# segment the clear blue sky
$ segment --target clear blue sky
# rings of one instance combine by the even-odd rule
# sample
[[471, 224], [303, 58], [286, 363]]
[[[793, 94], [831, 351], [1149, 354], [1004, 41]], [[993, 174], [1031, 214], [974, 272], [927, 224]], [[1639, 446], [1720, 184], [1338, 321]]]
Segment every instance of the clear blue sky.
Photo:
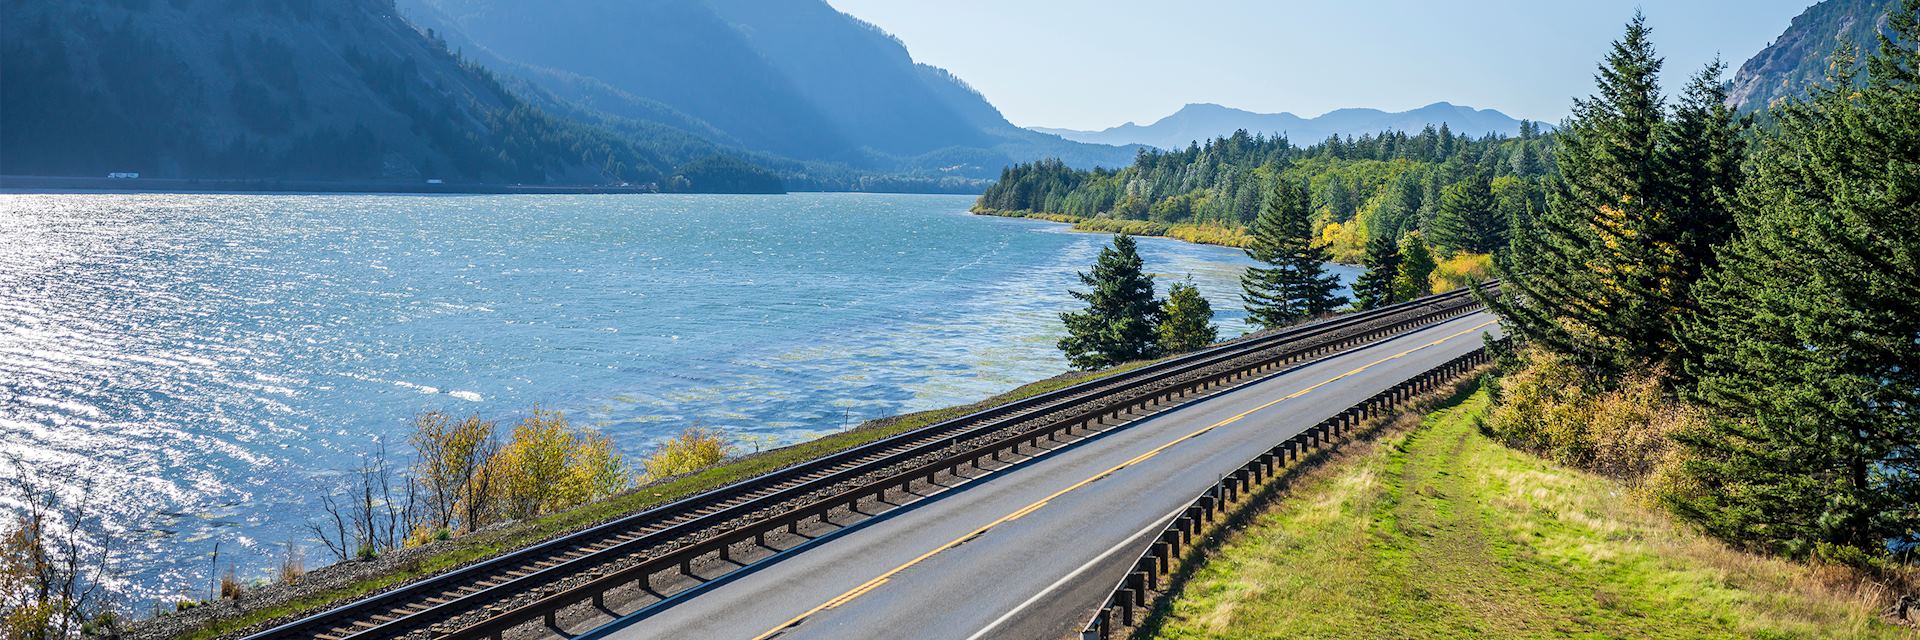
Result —
[[1637, 6], [1647, 13], [1655, 44], [1666, 59], [1666, 86], [1671, 90], [1718, 53], [1734, 69], [1780, 34], [1814, 0], [1489, 0], [1469, 2], [1406, 0], [1287, 1], [1257, 0], [827, 0], [834, 8], [877, 24], [903, 39], [917, 61], [947, 68], [980, 90], [1016, 125], [1098, 129], [1128, 121], [1151, 122], [1190, 102], [1212, 102], [1262, 112], [1290, 111], [1307, 117], [1345, 106], [1404, 110], [1439, 101], [1503, 110], [1511, 116], [1556, 121], [1568, 114], [1571, 97], [1590, 94], [1595, 66]]

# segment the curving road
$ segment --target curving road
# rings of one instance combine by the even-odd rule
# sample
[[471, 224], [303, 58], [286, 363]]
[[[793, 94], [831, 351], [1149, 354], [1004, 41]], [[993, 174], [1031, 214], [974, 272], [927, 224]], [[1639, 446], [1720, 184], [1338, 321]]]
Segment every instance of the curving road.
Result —
[[1476, 313], [1280, 373], [1237, 389], [1157, 414], [952, 491], [841, 530], [792, 555], [633, 614], [583, 637], [624, 639], [799, 639], [906, 638], [969, 640], [989, 638], [1057, 638], [1073, 634], [1153, 535], [1197, 494], [1260, 452], [1385, 388], [1482, 345], [1482, 333], [1500, 334], [1490, 314]]

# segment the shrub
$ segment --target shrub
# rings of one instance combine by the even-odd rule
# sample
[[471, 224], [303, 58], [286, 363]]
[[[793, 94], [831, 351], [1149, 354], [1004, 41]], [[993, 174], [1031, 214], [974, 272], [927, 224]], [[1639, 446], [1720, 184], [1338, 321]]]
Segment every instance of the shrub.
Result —
[[414, 419], [414, 432], [410, 439], [417, 455], [413, 473], [426, 501], [429, 524], [434, 529], [473, 529], [490, 509], [488, 479], [482, 472], [499, 448], [494, 438], [495, 424], [475, 416], [457, 420], [442, 412], [427, 412]]
[[1466, 286], [1469, 280], [1480, 282], [1486, 281], [1492, 277], [1492, 256], [1488, 254], [1467, 253], [1461, 252], [1440, 261], [1430, 276], [1431, 290], [1434, 294]]
[[631, 484], [632, 478], [621, 455], [606, 436], [589, 430], [572, 428], [562, 413], [536, 409], [532, 414], [515, 426], [507, 443], [487, 463], [488, 484], [498, 490], [496, 503], [508, 518], [521, 519], [574, 506], [618, 492]]
[[1674, 444], [1676, 435], [1702, 423], [1698, 410], [1669, 398], [1661, 384], [1662, 372], [1652, 371], [1630, 376], [1616, 387], [1606, 388], [1570, 362], [1537, 350], [1522, 352], [1520, 368], [1499, 380], [1498, 403], [1484, 424], [1490, 434], [1514, 446], [1543, 454], [1562, 462], [1648, 488], [1657, 496], [1684, 489], [1677, 473], [1681, 452]]
[[646, 482], [699, 470], [718, 463], [734, 453], [737, 449], [725, 432], [696, 425], [687, 428], [673, 438], [663, 443], [642, 462]]

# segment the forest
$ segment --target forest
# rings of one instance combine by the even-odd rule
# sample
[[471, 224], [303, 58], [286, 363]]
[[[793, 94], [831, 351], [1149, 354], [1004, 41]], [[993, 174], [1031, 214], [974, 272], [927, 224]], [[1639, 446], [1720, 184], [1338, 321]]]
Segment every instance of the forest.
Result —
[[[978, 201], [976, 212], [1067, 217], [1095, 225], [1134, 221], [1238, 231], [1252, 224], [1278, 181], [1306, 183], [1316, 233], [1324, 239], [1338, 262], [1360, 263], [1369, 239], [1380, 235], [1395, 240], [1409, 232], [1445, 227], [1450, 230], [1430, 239], [1448, 251], [1482, 252], [1504, 228], [1477, 228], [1468, 220], [1451, 220], [1442, 211], [1449, 188], [1474, 203], [1492, 201], [1506, 218], [1544, 207], [1541, 178], [1553, 170], [1554, 135], [1534, 122], [1523, 122], [1519, 137], [1471, 137], [1453, 134], [1444, 122], [1415, 134], [1393, 131], [1358, 137], [1332, 137], [1301, 148], [1283, 136], [1271, 138], [1239, 132], [1176, 151], [1143, 150], [1132, 165], [1116, 170], [1076, 170], [1052, 160], [1009, 166]], [[1456, 213], [1474, 216], [1485, 212], [1476, 206]]]
[[[1346, 301], [1322, 266], [1357, 232], [1367, 272], [1352, 289], [1357, 308], [1368, 308], [1444, 287], [1434, 262], [1479, 255], [1497, 287], [1475, 289], [1511, 339], [1488, 343], [1501, 357], [1490, 382], [1494, 406], [1482, 429], [1508, 444], [1623, 481], [1642, 499], [1736, 547], [1837, 567], [1897, 591], [1913, 586], [1920, 531], [1920, 337], [1920, 0], [1904, 0], [1875, 42], [1834, 52], [1828, 77], [1803, 99], [1785, 99], [1757, 118], [1735, 114], [1719, 60], [1700, 68], [1672, 95], [1662, 90], [1660, 58], [1643, 15], [1636, 15], [1598, 69], [1594, 94], [1574, 101], [1571, 117], [1550, 135], [1528, 130], [1517, 140], [1464, 140], [1435, 131], [1328, 141], [1304, 149], [1240, 134], [1179, 152], [1143, 153], [1132, 168], [1084, 173], [1046, 162], [1015, 167], [979, 201], [983, 209], [1244, 227], [1250, 259], [1240, 295], [1253, 322], [1271, 329], [1329, 315]], [[1067, 336], [1058, 346], [1076, 366], [1092, 369], [1189, 350], [1211, 341], [1205, 308], [1158, 300], [1131, 238], [1122, 232], [1083, 278], [1085, 310], [1061, 315]]]

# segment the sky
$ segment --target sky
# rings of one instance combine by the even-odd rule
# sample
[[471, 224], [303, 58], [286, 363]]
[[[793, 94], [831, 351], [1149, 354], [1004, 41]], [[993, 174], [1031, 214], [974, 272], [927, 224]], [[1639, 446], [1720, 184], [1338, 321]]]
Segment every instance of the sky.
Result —
[[880, 26], [903, 40], [917, 61], [946, 68], [976, 87], [1016, 125], [1100, 129], [1127, 122], [1150, 123], [1189, 103], [1210, 102], [1260, 112], [1287, 111], [1309, 117], [1342, 107], [1371, 107], [1397, 112], [1440, 101], [1500, 110], [1514, 117], [1557, 122], [1569, 112], [1572, 97], [1590, 95], [1594, 70], [1637, 7], [1646, 13], [1655, 45], [1666, 61], [1664, 85], [1671, 92], [1718, 54], [1732, 71], [1779, 35], [1814, 0], [1478, 0], [1471, 2], [1388, 0], [827, 0], [834, 8]]

